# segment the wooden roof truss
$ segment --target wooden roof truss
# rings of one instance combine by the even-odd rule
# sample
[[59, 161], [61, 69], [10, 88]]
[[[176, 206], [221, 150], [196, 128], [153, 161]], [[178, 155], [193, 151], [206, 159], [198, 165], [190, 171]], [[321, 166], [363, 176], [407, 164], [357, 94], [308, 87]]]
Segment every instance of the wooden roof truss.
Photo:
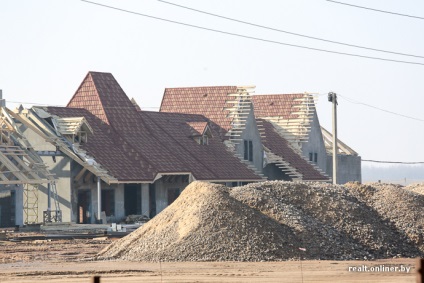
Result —
[[303, 97], [294, 99], [293, 102], [292, 111], [290, 116], [294, 116], [297, 118], [290, 118], [288, 119], [280, 116], [266, 117], [261, 117], [264, 119], [272, 123], [277, 132], [282, 136], [289, 142], [293, 149], [300, 153], [302, 144], [308, 141], [308, 136], [310, 131], [313, 118], [315, 111], [315, 106], [314, 97], [310, 94], [305, 93]]
[[28, 141], [24, 137], [17, 126], [14, 119], [10, 114], [10, 110], [5, 107], [1, 107], [0, 110], [0, 184], [8, 185], [15, 184], [37, 184], [48, 183], [54, 180], [54, 178], [45, 165], [42, 160], [36, 153]]
[[[99, 164], [87, 152], [80, 148], [78, 143], [74, 143], [62, 135], [58, 129], [58, 131], [50, 125], [44, 121], [44, 119], [50, 117], [57, 120], [59, 119], [48, 113], [46, 109], [34, 107], [31, 109], [21, 110], [19, 108], [16, 112], [10, 112], [11, 116], [33, 131], [48, 142], [49, 142], [66, 155], [96, 176], [100, 177], [104, 181], [109, 184], [119, 182], [116, 178], [112, 176]], [[66, 133], [74, 131], [79, 127], [74, 125], [71, 126], [71, 120], [64, 122], [69, 126], [62, 125], [61, 130]], [[79, 124], [80, 129], [85, 125], [87, 129], [92, 129], [84, 119], [80, 119]], [[36, 114], [38, 113], [43, 113], [42, 117]]]

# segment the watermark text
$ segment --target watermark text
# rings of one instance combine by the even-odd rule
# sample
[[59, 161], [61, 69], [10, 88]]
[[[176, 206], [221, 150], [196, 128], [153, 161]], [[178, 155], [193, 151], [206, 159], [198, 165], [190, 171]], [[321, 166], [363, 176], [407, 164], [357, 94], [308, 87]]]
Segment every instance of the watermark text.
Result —
[[377, 265], [369, 266], [367, 265], [349, 266], [348, 269], [349, 272], [382, 272], [380, 273], [388, 272], [392, 272], [409, 273], [411, 269], [411, 266], [402, 265], [389, 265], [379, 264], [381, 265]]

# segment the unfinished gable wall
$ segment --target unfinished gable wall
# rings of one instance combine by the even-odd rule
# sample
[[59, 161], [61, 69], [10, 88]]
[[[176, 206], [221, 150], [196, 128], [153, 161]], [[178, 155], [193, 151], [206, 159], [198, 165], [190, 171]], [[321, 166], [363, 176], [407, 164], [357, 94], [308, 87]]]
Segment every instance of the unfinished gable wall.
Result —
[[[302, 155], [308, 160], [310, 160], [310, 153], [313, 159], [312, 163], [316, 164], [323, 172], [327, 172], [327, 155], [319, 121], [317, 114], [315, 109], [313, 116], [311, 124], [311, 128], [309, 133], [307, 142], [302, 144]], [[317, 154], [317, 162], [314, 161], [314, 154]]]
[[244, 147], [243, 140], [251, 140], [253, 145], [253, 162], [251, 162], [259, 172], [263, 172], [263, 148], [260, 135], [256, 121], [252, 105], [251, 105], [249, 114], [246, 123], [245, 128], [241, 134], [242, 141], [236, 146], [236, 152], [243, 157], [244, 153]]

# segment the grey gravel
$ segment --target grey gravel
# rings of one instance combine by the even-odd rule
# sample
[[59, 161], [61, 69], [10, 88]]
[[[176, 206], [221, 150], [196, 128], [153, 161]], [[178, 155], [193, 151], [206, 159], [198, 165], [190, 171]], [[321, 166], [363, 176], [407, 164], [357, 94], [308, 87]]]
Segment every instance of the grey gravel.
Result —
[[339, 186], [322, 183], [299, 183], [279, 181], [271, 181], [232, 188], [200, 182], [193, 182], [183, 191], [176, 201], [147, 223], [129, 235], [115, 242], [99, 253], [97, 259], [117, 259], [139, 261], [273, 261], [299, 259], [328, 259], [337, 260], [368, 259], [400, 257], [415, 257], [424, 255], [423, 236], [424, 195], [396, 185], [380, 184], [363, 185], [356, 183]]

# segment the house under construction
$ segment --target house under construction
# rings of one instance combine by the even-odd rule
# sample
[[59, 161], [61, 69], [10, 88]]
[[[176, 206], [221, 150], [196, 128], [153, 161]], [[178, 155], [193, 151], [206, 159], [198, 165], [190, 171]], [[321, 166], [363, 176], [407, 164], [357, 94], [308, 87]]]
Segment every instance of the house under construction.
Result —
[[[313, 95], [306, 94], [255, 95], [255, 86], [235, 86], [166, 88], [159, 112], [142, 111], [135, 101], [129, 99], [111, 73], [89, 72], [70, 100], [66, 107], [33, 107], [29, 109], [19, 108], [13, 111], [2, 106], [1, 126], [0, 177], [0, 226], [6, 226], [58, 221], [80, 223], [119, 222], [129, 215], [142, 215], [153, 217], [176, 199], [184, 188], [192, 181], [199, 180], [234, 186], [266, 180], [315, 181], [330, 182], [329, 171], [328, 134], [320, 128]], [[356, 174], [347, 174], [343, 180], [349, 181], [360, 180], [360, 157], [346, 145], [349, 150], [339, 153], [352, 156], [345, 167], [353, 166]]]

